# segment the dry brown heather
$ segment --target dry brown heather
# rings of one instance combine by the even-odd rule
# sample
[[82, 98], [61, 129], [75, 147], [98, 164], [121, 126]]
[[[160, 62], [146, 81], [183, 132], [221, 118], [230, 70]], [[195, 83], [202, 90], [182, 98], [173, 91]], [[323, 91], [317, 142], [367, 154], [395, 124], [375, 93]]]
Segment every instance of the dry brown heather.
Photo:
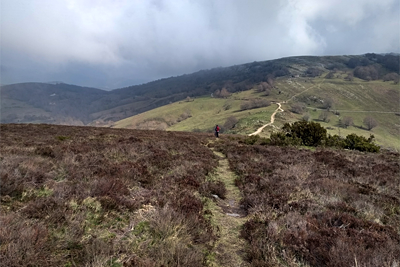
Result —
[[[210, 146], [226, 155], [231, 169], [237, 176], [236, 184], [243, 194], [241, 202], [247, 214], [247, 220], [241, 229], [241, 235], [247, 242], [245, 259], [250, 266], [394, 266], [400, 265], [400, 195], [399, 154], [380, 153], [374, 154], [347, 151], [318, 149], [314, 151], [303, 149], [244, 145], [242, 137], [224, 136], [215, 142], [211, 135], [187, 133], [46, 125], [1, 125], [0, 160], [1, 164], [0, 263], [4, 266], [212, 266], [218, 262], [216, 245], [221, 233], [209, 204], [213, 194], [223, 197], [230, 194], [215, 172], [220, 160], [211, 150]], [[223, 214], [218, 214], [219, 218], [229, 219]]]
[[211, 136], [182, 133], [45, 125], [1, 125], [1, 190], [0, 261], [2, 266], [202, 266], [206, 263], [216, 237], [216, 229], [205, 219], [202, 199], [223, 192], [224, 188], [222, 183], [209, 180], [209, 174], [217, 167], [218, 159], [205, 144]]
[[248, 241], [247, 260], [253, 266], [400, 266], [400, 175], [399, 154], [382, 153], [375, 154], [319, 149], [315, 151], [291, 148], [240, 145], [240, 142], [227, 141], [217, 144], [215, 148], [227, 155], [231, 168], [238, 176], [236, 183], [243, 194], [242, 203], [247, 211], [249, 219], [245, 224], [241, 232], [242, 237]]

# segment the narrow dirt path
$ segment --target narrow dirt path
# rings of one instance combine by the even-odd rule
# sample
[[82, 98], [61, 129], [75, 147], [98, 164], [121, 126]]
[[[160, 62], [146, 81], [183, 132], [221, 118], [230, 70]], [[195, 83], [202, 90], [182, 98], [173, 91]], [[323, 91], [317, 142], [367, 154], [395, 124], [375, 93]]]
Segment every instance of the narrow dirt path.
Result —
[[220, 231], [220, 235], [219, 239], [215, 245], [215, 260], [212, 266], [220, 266], [235, 267], [248, 266], [248, 264], [243, 260], [246, 241], [240, 237], [240, 231], [242, 226], [246, 221], [245, 215], [239, 204], [241, 196], [241, 194], [238, 188], [235, 184], [235, 174], [230, 170], [228, 161], [223, 153], [212, 151], [220, 158], [217, 170], [218, 179], [224, 182], [227, 192], [225, 199], [216, 198], [210, 205], [210, 208], [213, 214], [214, 223], [216, 224]]
[[254, 133], [249, 134], [249, 136], [257, 135], [257, 134], [261, 133], [264, 128], [268, 126], [273, 124], [275, 120], [275, 116], [278, 111], [284, 112], [282, 111], [285, 111], [281, 108], [281, 104], [286, 102], [281, 102], [283, 103], [275, 103], [279, 106], [278, 107], [271, 116], [271, 118], [270, 122], [257, 129]]
[[[380, 111], [362, 110], [347, 110], [333, 109], [338, 112], [355, 113], [369, 113], [386, 114], [395, 114], [400, 113], [400, 111]], [[310, 107], [305, 107], [308, 109], [318, 110], [323, 111], [321, 110], [326, 110], [326, 109]]]
[[326, 79], [324, 79], [319, 83], [309, 87], [303, 91], [300, 92], [294, 95], [288, 99], [288, 100], [277, 103], [278, 107], [271, 116], [271, 118], [270, 122], [264, 125], [259, 128], [254, 132], [248, 135], [249, 136], [257, 135], [262, 132], [264, 128], [273, 124], [275, 120], [275, 116], [278, 111], [284, 112], [282, 111], [284, 111], [281, 107], [282, 104], [287, 103], [292, 100], [297, 96], [307, 91], [312, 88], [316, 87], [316, 86], [320, 87], [320, 86], [324, 81]]

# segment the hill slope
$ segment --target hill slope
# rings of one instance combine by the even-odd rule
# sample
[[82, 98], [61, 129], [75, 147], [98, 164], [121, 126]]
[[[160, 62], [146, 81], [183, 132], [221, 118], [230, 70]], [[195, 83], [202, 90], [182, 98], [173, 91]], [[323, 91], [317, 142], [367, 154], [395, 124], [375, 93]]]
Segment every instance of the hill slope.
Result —
[[[329, 73], [325, 72], [316, 77], [280, 77], [274, 80], [274, 87], [268, 90], [268, 95], [263, 91], [259, 91], [259, 85], [248, 91], [234, 93], [224, 98], [202, 97], [174, 103], [116, 122], [113, 126], [117, 128], [174, 130], [183, 131], [212, 131], [214, 124], [220, 124], [228, 133], [247, 134], [253, 133], [259, 127], [270, 122], [271, 115], [277, 107], [276, 103], [281, 103], [284, 112], [278, 112], [274, 124], [264, 129], [260, 135], [267, 136], [278, 127], [282, 126], [286, 122], [292, 122], [307, 116], [309, 120], [317, 121], [327, 128], [330, 133], [344, 136], [353, 133], [367, 137], [371, 134], [375, 135], [378, 144], [388, 147], [400, 148], [400, 87], [392, 82], [374, 81], [366, 81], [356, 78], [351, 81], [346, 81], [342, 78], [348, 75], [338, 71], [333, 78], [327, 78]], [[263, 99], [273, 104], [266, 107], [243, 110], [241, 105]], [[364, 117], [371, 117], [378, 122], [378, 126], [369, 131], [363, 123]], [[342, 123], [347, 118], [352, 118], [353, 124], [347, 127]], [[233, 117], [238, 121], [230, 125], [228, 119]], [[328, 117], [325, 121], [320, 118], [325, 112]]]
[[87, 125], [109, 125], [116, 121], [174, 102], [183, 100], [187, 97], [196, 97], [208, 95], [224, 88], [232, 93], [248, 90], [263, 82], [267, 83], [280, 77], [303, 76], [318, 76], [320, 72], [332, 70], [346, 71], [364, 79], [372, 80], [379, 79], [396, 79], [394, 75], [398, 75], [399, 55], [387, 55], [368, 54], [359, 56], [304, 57], [295, 57], [251, 63], [229, 67], [201, 71], [191, 74], [167, 78], [141, 85], [132, 86], [107, 92], [95, 89], [63, 84], [49, 84], [29, 83], [4, 86], [0, 87], [1, 99], [1, 122], [26, 122], [77, 123]]
[[3, 123], [18, 122], [24, 122], [28, 123], [35, 122], [62, 124], [76, 124], [81, 125], [89, 123], [91, 120], [89, 116], [92, 112], [97, 111], [98, 107], [97, 102], [103, 97], [108, 95], [108, 92], [93, 88], [89, 88], [60, 83], [53, 84], [39, 83], [22, 83], [20, 84], [6, 85], [1, 87], [1, 120]]

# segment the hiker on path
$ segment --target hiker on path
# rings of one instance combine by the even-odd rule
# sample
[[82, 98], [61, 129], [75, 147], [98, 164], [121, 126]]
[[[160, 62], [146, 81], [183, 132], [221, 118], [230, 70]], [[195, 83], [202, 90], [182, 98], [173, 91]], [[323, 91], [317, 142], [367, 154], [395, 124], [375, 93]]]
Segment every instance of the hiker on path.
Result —
[[218, 139], [219, 136], [219, 133], [220, 129], [218, 125], [217, 124], [214, 130], [215, 130], [215, 135]]

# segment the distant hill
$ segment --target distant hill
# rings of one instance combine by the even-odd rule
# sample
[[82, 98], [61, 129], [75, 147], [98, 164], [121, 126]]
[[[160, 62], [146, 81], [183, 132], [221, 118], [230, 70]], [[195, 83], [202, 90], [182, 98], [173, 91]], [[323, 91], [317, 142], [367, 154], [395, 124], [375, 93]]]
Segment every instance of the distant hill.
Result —
[[85, 124], [91, 122], [89, 115], [93, 112], [97, 111], [98, 103], [102, 98], [107, 96], [108, 92], [98, 89], [60, 83], [49, 84], [45, 83], [22, 83], [18, 84], [7, 85], [1, 87], [1, 122], [42, 122], [60, 124]]
[[347, 74], [349, 81], [354, 76], [364, 80], [376, 80], [380, 79], [398, 81], [399, 69], [399, 55], [389, 54], [384, 55], [374, 54], [365, 54], [367, 55], [312, 57], [313, 56], [292, 57], [266, 61], [256, 62], [228, 67], [205, 70], [190, 74], [162, 79], [148, 83], [109, 91], [60, 83], [26, 83], [1, 86], [1, 123], [19, 122], [28, 123], [44, 123], [82, 125], [111, 125], [115, 122], [146, 111], [191, 97], [211, 95], [225, 88], [229, 93], [242, 92], [254, 88], [262, 83], [271, 83], [281, 77], [317, 77], [323, 73], [340, 71]]

